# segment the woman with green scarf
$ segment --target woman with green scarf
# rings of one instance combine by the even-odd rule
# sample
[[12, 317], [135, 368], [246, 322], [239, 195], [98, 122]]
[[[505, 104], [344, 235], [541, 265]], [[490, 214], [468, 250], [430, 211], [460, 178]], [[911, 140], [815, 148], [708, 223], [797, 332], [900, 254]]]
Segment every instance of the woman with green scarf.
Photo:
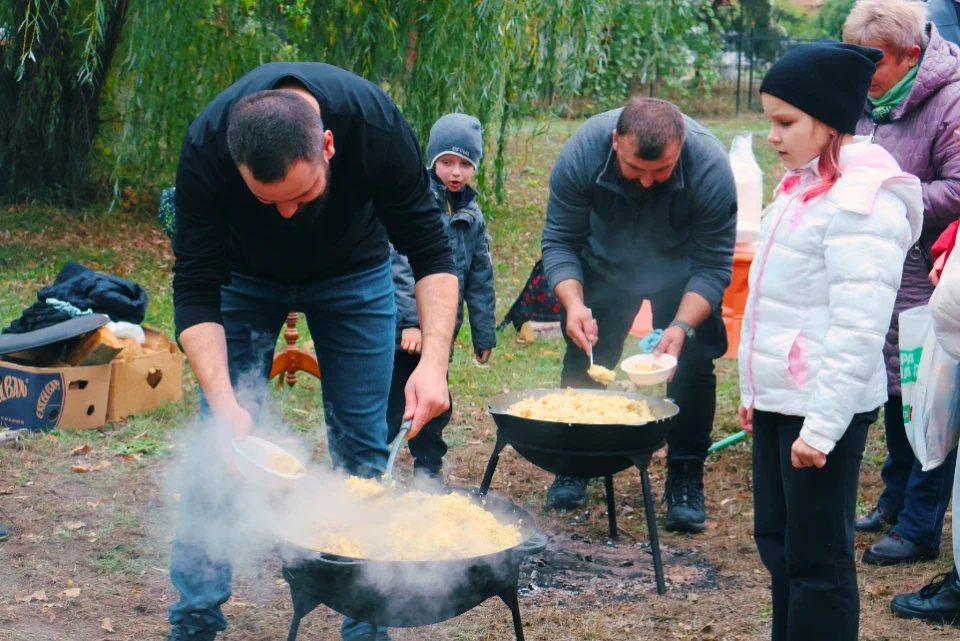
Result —
[[[842, 39], [847, 42], [879, 48], [885, 53], [877, 67], [863, 116], [857, 126], [857, 133], [869, 136], [892, 155], [904, 171], [918, 176], [923, 186], [924, 221], [921, 239], [907, 257], [884, 354], [887, 363], [889, 399], [884, 412], [888, 455], [881, 473], [885, 487], [874, 509], [854, 524], [859, 532], [890, 532], [864, 552], [863, 563], [892, 565], [936, 559], [939, 554], [944, 517], [952, 493], [956, 451], [939, 467], [923, 473], [906, 438], [901, 394], [898, 343], [898, 313], [927, 304], [934, 290], [927, 277], [932, 265], [929, 249], [946, 227], [960, 216], [960, 140], [955, 133], [960, 125], [960, 48], [942, 38], [933, 24], [928, 22], [925, 3], [906, 0], [858, 0], [845, 22]], [[938, 617], [944, 587], [937, 584], [921, 594], [930, 618]]]

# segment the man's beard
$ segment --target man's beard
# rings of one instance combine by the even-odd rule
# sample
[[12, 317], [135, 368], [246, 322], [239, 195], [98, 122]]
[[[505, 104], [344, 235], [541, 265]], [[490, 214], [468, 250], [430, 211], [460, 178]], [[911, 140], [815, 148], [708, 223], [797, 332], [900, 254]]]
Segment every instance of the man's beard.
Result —
[[304, 229], [311, 228], [325, 216], [328, 197], [331, 188], [330, 177], [330, 167], [328, 162], [324, 162], [325, 182], [325, 187], [323, 192], [313, 200], [302, 204], [298, 207], [298, 211], [287, 221], [292, 228], [296, 229], [300, 228]]
[[639, 180], [626, 178], [622, 173], [621, 167], [619, 162], [615, 163], [616, 172], [620, 182], [621, 186], [628, 196], [636, 200], [641, 201], [655, 197], [664, 191], [664, 185], [660, 183], [655, 182], [648, 188], [644, 187]]

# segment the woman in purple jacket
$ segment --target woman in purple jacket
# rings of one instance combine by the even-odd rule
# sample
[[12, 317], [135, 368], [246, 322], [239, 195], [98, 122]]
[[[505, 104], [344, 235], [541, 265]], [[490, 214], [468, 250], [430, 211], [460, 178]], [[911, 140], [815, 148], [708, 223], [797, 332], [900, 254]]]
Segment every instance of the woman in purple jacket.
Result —
[[932, 560], [939, 555], [944, 517], [951, 496], [956, 452], [940, 467], [923, 473], [908, 443], [904, 425], [898, 343], [898, 316], [901, 311], [927, 304], [934, 289], [927, 278], [932, 266], [929, 248], [948, 225], [960, 216], [960, 147], [956, 133], [960, 123], [960, 48], [944, 40], [927, 18], [925, 4], [903, 0], [859, 0], [849, 15], [843, 29], [843, 41], [879, 48], [885, 53], [877, 68], [857, 134], [869, 135], [895, 158], [903, 170], [921, 179], [925, 212], [921, 239], [909, 254], [904, 265], [902, 281], [884, 351], [887, 366], [889, 399], [884, 412], [888, 455], [881, 474], [885, 488], [872, 512], [855, 522], [858, 532], [880, 532], [892, 526], [891, 532], [864, 552], [863, 563], [886, 565]]

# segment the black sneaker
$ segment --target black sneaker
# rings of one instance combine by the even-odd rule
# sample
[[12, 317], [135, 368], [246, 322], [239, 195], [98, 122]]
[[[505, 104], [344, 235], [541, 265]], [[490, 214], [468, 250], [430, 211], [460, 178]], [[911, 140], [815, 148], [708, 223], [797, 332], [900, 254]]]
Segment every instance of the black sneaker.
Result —
[[960, 580], [955, 569], [952, 573], [938, 575], [932, 582], [915, 593], [898, 595], [892, 600], [891, 609], [894, 614], [901, 618], [910, 619], [919, 619], [927, 621], [952, 625], [960, 625]]
[[684, 461], [669, 464], [664, 499], [668, 507], [665, 523], [666, 530], [673, 532], [700, 533], [705, 529], [705, 512], [703, 487], [703, 463], [699, 461]]
[[9, 532], [7, 528], [3, 526], [0, 526], [0, 542], [3, 542], [8, 540], [9, 536]]
[[168, 641], [214, 641], [217, 633], [212, 627], [195, 628], [182, 624], [172, 626]]
[[561, 476], [556, 476], [554, 481], [547, 493], [546, 509], [571, 509], [583, 506], [586, 502], [586, 490], [589, 480], [588, 478]]

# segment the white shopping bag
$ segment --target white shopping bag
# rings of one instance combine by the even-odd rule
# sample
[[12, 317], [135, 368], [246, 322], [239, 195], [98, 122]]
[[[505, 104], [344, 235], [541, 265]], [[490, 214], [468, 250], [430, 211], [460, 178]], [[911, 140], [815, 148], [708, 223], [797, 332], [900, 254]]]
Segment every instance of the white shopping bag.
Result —
[[901, 378], [903, 417], [905, 425], [910, 422], [913, 390], [917, 379], [917, 372], [920, 362], [925, 339], [932, 326], [932, 321], [927, 304], [920, 307], [907, 310], [899, 314], [899, 355]]
[[960, 363], [942, 348], [931, 324], [925, 338], [912, 395], [910, 420], [906, 427], [907, 438], [924, 472], [940, 466], [958, 443], [958, 407], [960, 403]]

